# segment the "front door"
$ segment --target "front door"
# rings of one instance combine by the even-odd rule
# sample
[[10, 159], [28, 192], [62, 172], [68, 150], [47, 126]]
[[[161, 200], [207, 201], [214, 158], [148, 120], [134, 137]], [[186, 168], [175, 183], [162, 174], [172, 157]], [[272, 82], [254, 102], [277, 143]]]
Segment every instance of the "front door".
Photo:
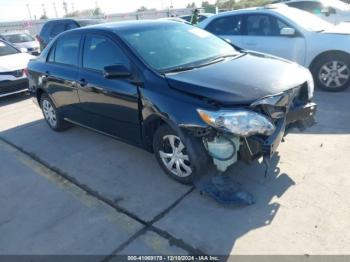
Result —
[[302, 65], [305, 65], [306, 43], [304, 37], [298, 32], [293, 36], [284, 36], [280, 34], [282, 28], [289, 28], [293, 27], [276, 17], [265, 14], [250, 14], [243, 17], [241, 47], [246, 49], [260, 52], [270, 54], [296, 62]]
[[86, 34], [83, 47], [83, 55], [78, 80], [78, 93], [80, 100], [79, 106], [83, 113], [79, 122], [87, 126], [122, 139], [136, 143], [140, 143], [140, 125], [138, 102], [138, 87], [127, 78], [108, 79], [103, 76], [104, 67], [119, 64], [123, 65], [131, 70], [131, 65], [130, 61], [118, 44], [106, 36], [97, 34]]

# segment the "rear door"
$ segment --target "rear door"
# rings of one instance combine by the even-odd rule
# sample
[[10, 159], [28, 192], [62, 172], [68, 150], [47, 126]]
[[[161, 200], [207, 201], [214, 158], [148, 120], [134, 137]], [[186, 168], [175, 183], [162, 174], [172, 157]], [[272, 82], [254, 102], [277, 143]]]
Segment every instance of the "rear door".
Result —
[[244, 15], [242, 21], [242, 32], [241, 47], [246, 49], [274, 55], [293, 61], [303, 65], [305, 62], [305, 57], [306, 43], [304, 37], [294, 28], [297, 33], [293, 36], [284, 36], [280, 34], [282, 28], [293, 28], [292, 26], [283, 21], [279, 18], [269, 14], [252, 13]]
[[58, 39], [51, 48], [47, 59], [44, 71], [41, 78], [42, 84], [47, 90], [50, 96], [54, 101], [55, 105], [67, 116], [72, 117], [79, 102], [76, 86], [76, 82], [78, 77], [78, 61], [81, 38], [81, 34], [66, 34]]
[[118, 44], [106, 35], [100, 34], [87, 34], [84, 41], [80, 74], [79, 72], [78, 91], [80, 99], [79, 107], [84, 113], [84, 119], [80, 120], [87, 126], [122, 139], [138, 143], [140, 142], [140, 135], [138, 101], [138, 88], [128, 78], [108, 79], [103, 76], [104, 67], [118, 64], [126, 67], [132, 71], [132, 66], [128, 57]]

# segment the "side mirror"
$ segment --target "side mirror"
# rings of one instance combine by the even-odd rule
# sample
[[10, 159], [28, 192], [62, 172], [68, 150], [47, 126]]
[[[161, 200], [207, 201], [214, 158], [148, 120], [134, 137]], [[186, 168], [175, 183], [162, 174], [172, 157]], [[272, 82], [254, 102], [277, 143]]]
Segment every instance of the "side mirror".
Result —
[[286, 28], [282, 28], [280, 31], [280, 35], [283, 36], [295, 36], [296, 32], [294, 28], [284, 27]]
[[129, 77], [131, 74], [130, 70], [126, 67], [123, 65], [110, 65], [112, 66], [108, 66], [104, 67], [104, 69], [103, 74], [105, 78], [109, 79], [122, 78]]
[[325, 7], [321, 9], [321, 14], [322, 14], [328, 17], [330, 15], [330, 11], [329, 7]]

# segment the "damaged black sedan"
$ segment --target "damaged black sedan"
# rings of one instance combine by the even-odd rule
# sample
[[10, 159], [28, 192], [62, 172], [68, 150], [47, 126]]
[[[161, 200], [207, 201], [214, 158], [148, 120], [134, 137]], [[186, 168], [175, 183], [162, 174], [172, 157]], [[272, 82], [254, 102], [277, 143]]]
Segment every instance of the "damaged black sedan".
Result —
[[241, 50], [205, 31], [182, 23], [167, 21], [144, 21], [104, 24], [72, 30], [59, 35], [43, 52], [40, 57], [30, 62], [28, 67], [30, 84], [30, 89], [41, 108], [48, 124], [54, 131], [61, 131], [73, 123], [144, 148], [154, 153], [159, 163], [166, 173], [179, 182], [201, 184], [203, 189], [212, 192], [202, 180], [213, 166], [219, 174], [225, 171], [239, 160], [249, 162], [262, 157], [267, 161], [273, 155], [281, 141], [291, 128], [305, 129], [313, 124], [316, 105], [312, 102], [314, 85], [310, 72], [297, 64], [268, 55]]

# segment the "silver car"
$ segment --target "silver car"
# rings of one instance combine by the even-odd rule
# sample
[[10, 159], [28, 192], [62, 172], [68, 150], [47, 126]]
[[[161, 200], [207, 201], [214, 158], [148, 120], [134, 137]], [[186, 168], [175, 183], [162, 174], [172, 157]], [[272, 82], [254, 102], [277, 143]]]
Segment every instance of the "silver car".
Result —
[[23, 53], [19, 50], [6, 41], [0, 40], [0, 98], [6, 96], [19, 93], [24, 92], [28, 90], [28, 81], [27, 77], [26, 72], [27, 65], [30, 59], [35, 57], [27, 53]]
[[33, 55], [39, 55], [40, 53], [40, 45], [38, 41], [33, 37], [27, 33], [23, 32], [6, 32], [0, 34], [0, 38], [6, 41], [11, 43], [17, 48], [23, 51], [27, 52]]

